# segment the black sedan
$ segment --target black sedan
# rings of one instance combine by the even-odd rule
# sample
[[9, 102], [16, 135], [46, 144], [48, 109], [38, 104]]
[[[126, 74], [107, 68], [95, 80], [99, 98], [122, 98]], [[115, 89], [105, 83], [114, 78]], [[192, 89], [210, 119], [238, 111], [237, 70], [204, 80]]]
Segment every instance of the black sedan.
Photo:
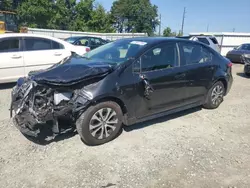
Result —
[[96, 37], [82, 36], [73, 36], [75, 37], [70, 37], [65, 39], [65, 41], [66, 41], [74, 45], [77, 45], [90, 47], [91, 51], [92, 50], [96, 48], [105, 44], [109, 43], [109, 41], [107, 40], [105, 40], [101, 38]]
[[250, 44], [244, 44], [240, 45], [241, 46], [235, 48], [231, 51], [228, 52], [226, 56], [229, 59], [233, 62], [240, 63], [245, 63], [243, 55], [246, 54], [250, 54]]
[[[124, 39], [109, 43], [89, 52], [83, 57], [73, 55], [68, 59], [48, 69], [33, 73], [27, 78], [20, 78], [12, 93], [11, 111], [14, 111], [14, 123], [23, 134], [35, 137], [39, 137], [44, 130], [55, 136], [69, 130], [76, 129], [83, 141], [89, 145], [97, 145], [106, 143], [119, 135], [123, 125], [127, 126], [187, 109], [202, 105], [206, 108], [214, 109], [220, 106], [224, 97], [230, 90], [233, 80], [231, 72], [232, 63], [215, 51], [202, 43], [180, 39], [168, 38], [135, 38], [133, 39]], [[63, 126], [59, 123], [66, 119], [71, 122]]]

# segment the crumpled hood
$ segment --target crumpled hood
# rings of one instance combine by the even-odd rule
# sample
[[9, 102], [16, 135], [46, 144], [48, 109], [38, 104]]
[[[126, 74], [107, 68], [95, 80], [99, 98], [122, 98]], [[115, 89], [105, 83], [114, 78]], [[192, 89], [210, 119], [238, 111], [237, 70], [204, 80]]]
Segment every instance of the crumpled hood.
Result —
[[31, 79], [38, 83], [44, 84], [61, 85], [71, 85], [76, 84], [83, 81], [87, 81], [91, 79], [99, 78], [100, 77], [104, 77], [111, 72], [112, 72], [113, 68], [112, 66], [106, 63], [99, 61], [89, 60], [85, 58], [74, 56], [73, 56], [65, 62], [61, 64], [55, 65], [45, 70], [34, 72], [30, 75]]

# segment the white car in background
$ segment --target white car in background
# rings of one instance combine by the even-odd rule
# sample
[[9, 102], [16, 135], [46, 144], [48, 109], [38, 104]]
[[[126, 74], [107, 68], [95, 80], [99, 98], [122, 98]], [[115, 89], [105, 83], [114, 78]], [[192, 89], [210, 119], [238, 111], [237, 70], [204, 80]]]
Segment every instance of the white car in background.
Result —
[[58, 63], [64, 59], [71, 56], [72, 52], [76, 53], [79, 55], [83, 55], [89, 51], [90, 51], [90, 47], [80, 46], [75, 46], [63, 40], [48, 36], [42, 35], [31, 34], [23, 33], [13, 33], [9, 34], [4, 34], [0, 35], [0, 83], [6, 83], [16, 81], [20, 77], [27, 76], [30, 71], [34, 71], [47, 68], [51, 66], [56, 63]]

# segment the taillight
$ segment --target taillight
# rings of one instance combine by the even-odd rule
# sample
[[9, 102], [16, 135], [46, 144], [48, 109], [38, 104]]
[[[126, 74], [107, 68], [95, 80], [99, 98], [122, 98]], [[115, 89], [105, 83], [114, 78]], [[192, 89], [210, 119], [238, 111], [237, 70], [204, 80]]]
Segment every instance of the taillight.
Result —
[[86, 52], [89, 52], [90, 50], [90, 48], [86, 48]]
[[232, 62], [230, 62], [226, 65], [229, 67], [232, 67], [233, 66]]

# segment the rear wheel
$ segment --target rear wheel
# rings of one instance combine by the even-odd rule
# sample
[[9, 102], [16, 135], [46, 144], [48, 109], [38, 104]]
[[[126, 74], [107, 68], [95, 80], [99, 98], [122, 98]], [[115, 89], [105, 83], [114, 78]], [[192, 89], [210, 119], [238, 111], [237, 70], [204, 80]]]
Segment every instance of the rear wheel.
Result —
[[224, 85], [221, 81], [217, 81], [219, 82], [216, 82], [208, 92], [206, 102], [204, 105], [205, 108], [210, 109], [214, 109], [218, 108], [223, 101], [223, 98], [225, 93], [225, 89]]
[[110, 101], [106, 101], [108, 102], [102, 102], [88, 108], [79, 118], [76, 123], [76, 127], [79, 134], [83, 141], [88, 145], [98, 145], [106, 143], [112, 140], [119, 135], [119, 133], [122, 127], [122, 123], [123, 115], [122, 111], [120, 107], [117, 103]]

